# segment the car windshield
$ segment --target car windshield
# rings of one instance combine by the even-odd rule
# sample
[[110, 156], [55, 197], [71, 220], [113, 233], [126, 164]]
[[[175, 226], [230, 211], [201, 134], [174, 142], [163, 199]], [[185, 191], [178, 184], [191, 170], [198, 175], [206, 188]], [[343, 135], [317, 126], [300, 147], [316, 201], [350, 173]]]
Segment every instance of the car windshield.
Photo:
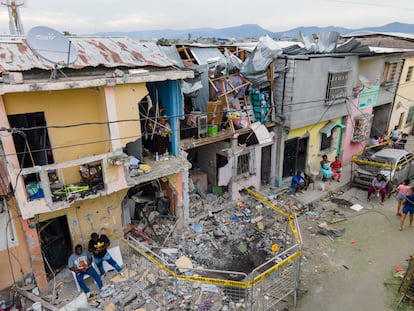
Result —
[[382, 163], [395, 165], [397, 163], [397, 159], [388, 157], [381, 156], [377, 155], [373, 155], [372, 158], [374, 161]]

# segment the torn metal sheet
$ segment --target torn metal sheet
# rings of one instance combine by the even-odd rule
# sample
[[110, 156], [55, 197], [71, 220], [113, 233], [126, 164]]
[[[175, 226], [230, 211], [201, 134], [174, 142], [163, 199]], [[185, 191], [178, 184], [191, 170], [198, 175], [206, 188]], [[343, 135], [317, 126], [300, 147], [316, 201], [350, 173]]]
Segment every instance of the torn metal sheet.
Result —
[[199, 65], [207, 65], [226, 64], [227, 62], [226, 58], [224, 56], [218, 49], [219, 48], [207, 47], [202, 47], [204, 48], [196, 47], [189, 47], [189, 49]]
[[265, 126], [259, 122], [256, 122], [251, 125], [251, 128], [255, 134], [259, 144], [270, 143], [273, 141], [272, 137], [266, 127], [267, 126]]
[[278, 56], [282, 54], [282, 50], [280, 46], [272, 39], [268, 36], [263, 36], [265, 37], [261, 37], [257, 45], [253, 51], [246, 59], [241, 68], [241, 74], [252, 83], [255, 88], [265, 87], [268, 82], [266, 71], [268, 67]]
[[305, 35], [301, 32], [299, 32], [298, 40], [304, 44], [305, 49], [310, 52], [317, 53], [327, 53], [334, 52], [336, 48], [340, 36], [338, 32], [332, 32], [322, 32], [318, 33], [316, 38], [312, 35]]

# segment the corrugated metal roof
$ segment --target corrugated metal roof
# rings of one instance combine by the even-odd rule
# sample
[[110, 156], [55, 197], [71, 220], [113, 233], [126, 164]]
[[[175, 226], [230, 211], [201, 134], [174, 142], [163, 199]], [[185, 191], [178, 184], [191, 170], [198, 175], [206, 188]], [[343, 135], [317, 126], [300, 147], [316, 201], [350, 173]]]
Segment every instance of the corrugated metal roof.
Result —
[[[87, 67], [94, 67], [103, 66], [111, 68], [123, 66], [128, 67], [142, 67], [146, 66], [161, 67], [167, 67], [174, 66], [175, 62], [167, 57], [158, 49], [152, 49], [150, 44], [144, 43], [138, 43], [126, 37], [70, 37], [70, 39], [77, 49], [78, 57], [76, 61], [66, 68], [80, 69]], [[37, 56], [30, 48], [26, 41], [25, 37], [11, 36], [0, 36], [0, 72], [11, 71], [26, 71], [37, 68], [47, 70], [53, 69], [53, 64]]]
[[173, 46], [158, 46], [159, 49], [169, 58], [177, 62], [177, 65], [180, 67], [184, 67], [182, 60], [177, 50], [176, 46], [172, 45]]
[[378, 35], [395, 37], [412, 41], [414, 40], [414, 34], [410, 33], [389, 32], [370, 32], [366, 31], [368, 32], [359, 32], [361, 33], [356, 32], [352, 32], [348, 34], [343, 35], [343, 37], [357, 37], [355, 38], [361, 37], [378, 36]]
[[226, 64], [227, 62], [224, 56], [219, 50], [218, 48], [207, 47], [207, 48], [192, 47], [188, 47], [199, 65], [204, 65], [209, 63], [209, 60], [214, 59], [219, 59], [221, 63], [222, 63]]

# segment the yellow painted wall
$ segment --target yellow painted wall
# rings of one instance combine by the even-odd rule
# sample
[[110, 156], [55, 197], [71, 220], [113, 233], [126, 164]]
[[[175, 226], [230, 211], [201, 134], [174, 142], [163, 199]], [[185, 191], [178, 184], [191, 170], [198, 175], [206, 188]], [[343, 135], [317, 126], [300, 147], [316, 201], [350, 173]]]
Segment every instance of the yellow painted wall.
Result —
[[[66, 214], [72, 240], [72, 245], [81, 244], [86, 248], [89, 241], [91, 232], [95, 232], [100, 233], [102, 228], [108, 228], [122, 235], [121, 207], [121, 203], [127, 192], [127, 190], [123, 190], [103, 197], [99, 197], [94, 199], [80, 201], [73, 204], [63, 212], [63, 214]], [[41, 220], [50, 219], [56, 217], [62, 216], [62, 212], [62, 211], [56, 211], [58, 212], [43, 214], [41, 216]]]
[[[307, 159], [306, 161], [307, 165], [311, 165], [313, 169], [318, 169], [320, 165], [321, 157], [324, 154], [328, 155], [328, 161], [333, 161], [336, 154], [336, 150], [337, 146], [334, 142], [330, 152], [324, 151], [320, 152], [321, 139], [321, 135], [320, 130], [329, 122], [325, 121], [316, 124], [297, 129], [291, 130], [288, 134], [287, 139], [297, 138], [309, 136], [307, 155]], [[333, 131], [333, 135], [339, 135], [339, 129], [337, 128]], [[336, 118], [329, 121], [335, 122], [340, 122], [340, 118]]]
[[[47, 126], [56, 126], [71, 125], [92, 122], [106, 122], [107, 120], [103, 92], [97, 88], [88, 88], [86, 89], [74, 89], [59, 91], [54, 91], [26, 93], [17, 93], [4, 95], [5, 108], [8, 115], [38, 112], [44, 112]], [[110, 148], [108, 127], [105, 123], [101, 125], [91, 125], [72, 127], [60, 129], [50, 128], [48, 130], [50, 140], [53, 147], [53, 154], [55, 162], [62, 162], [76, 159], [85, 155], [99, 154], [109, 152]], [[79, 182], [79, 173], [77, 168], [64, 170], [65, 183]]]
[[[138, 103], [148, 94], [145, 84], [129, 84], [127, 85], [117, 85], [115, 88], [115, 96], [117, 115], [117, 120], [139, 119]], [[134, 141], [141, 136], [140, 121], [135, 121], [133, 122], [123, 122], [119, 123], [119, 129], [121, 140], [122, 146], [124, 146], [129, 142]]]
[[[15, 231], [19, 245], [14, 247], [9, 248], [9, 252], [6, 250], [0, 251], [0, 291], [12, 285], [14, 282], [9, 260], [9, 254], [12, 266], [14, 277], [16, 281], [20, 280], [27, 274], [31, 273], [31, 265], [26, 243], [23, 231], [18, 215], [15, 204], [13, 199], [9, 201], [9, 205], [11, 208]], [[3, 232], [5, 231], [5, 228], [2, 228]]]
[[413, 125], [412, 123], [407, 125], [405, 124], [408, 114], [409, 109], [414, 106], [414, 101], [413, 103], [414, 95], [414, 71], [410, 81], [406, 81], [407, 73], [410, 66], [414, 66], [414, 56], [405, 58], [404, 66], [402, 70], [401, 76], [397, 93], [394, 103], [393, 111], [390, 118], [389, 129], [390, 130], [394, 128], [394, 126], [398, 124], [401, 113], [405, 112], [403, 123], [401, 128], [403, 132], [407, 133], [411, 133]]

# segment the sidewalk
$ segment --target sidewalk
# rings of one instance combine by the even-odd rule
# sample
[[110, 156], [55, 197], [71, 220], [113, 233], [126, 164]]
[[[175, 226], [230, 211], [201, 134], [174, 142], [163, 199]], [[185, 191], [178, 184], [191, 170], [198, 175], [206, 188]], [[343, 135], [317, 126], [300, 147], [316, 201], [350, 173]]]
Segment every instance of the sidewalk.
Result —
[[310, 184], [307, 191], [305, 191], [297, 196], [291, 196], [296, 200], [304, 205], [305, 205], [320, 199], [326, 196], [331, 192], [337, 192], [343, 189], [349, 185], [351, 180], [351, 163], [342, 167], [342, 174], [340, 182], [335, 181], [322, 182], [319, 177], [314, 183]]

